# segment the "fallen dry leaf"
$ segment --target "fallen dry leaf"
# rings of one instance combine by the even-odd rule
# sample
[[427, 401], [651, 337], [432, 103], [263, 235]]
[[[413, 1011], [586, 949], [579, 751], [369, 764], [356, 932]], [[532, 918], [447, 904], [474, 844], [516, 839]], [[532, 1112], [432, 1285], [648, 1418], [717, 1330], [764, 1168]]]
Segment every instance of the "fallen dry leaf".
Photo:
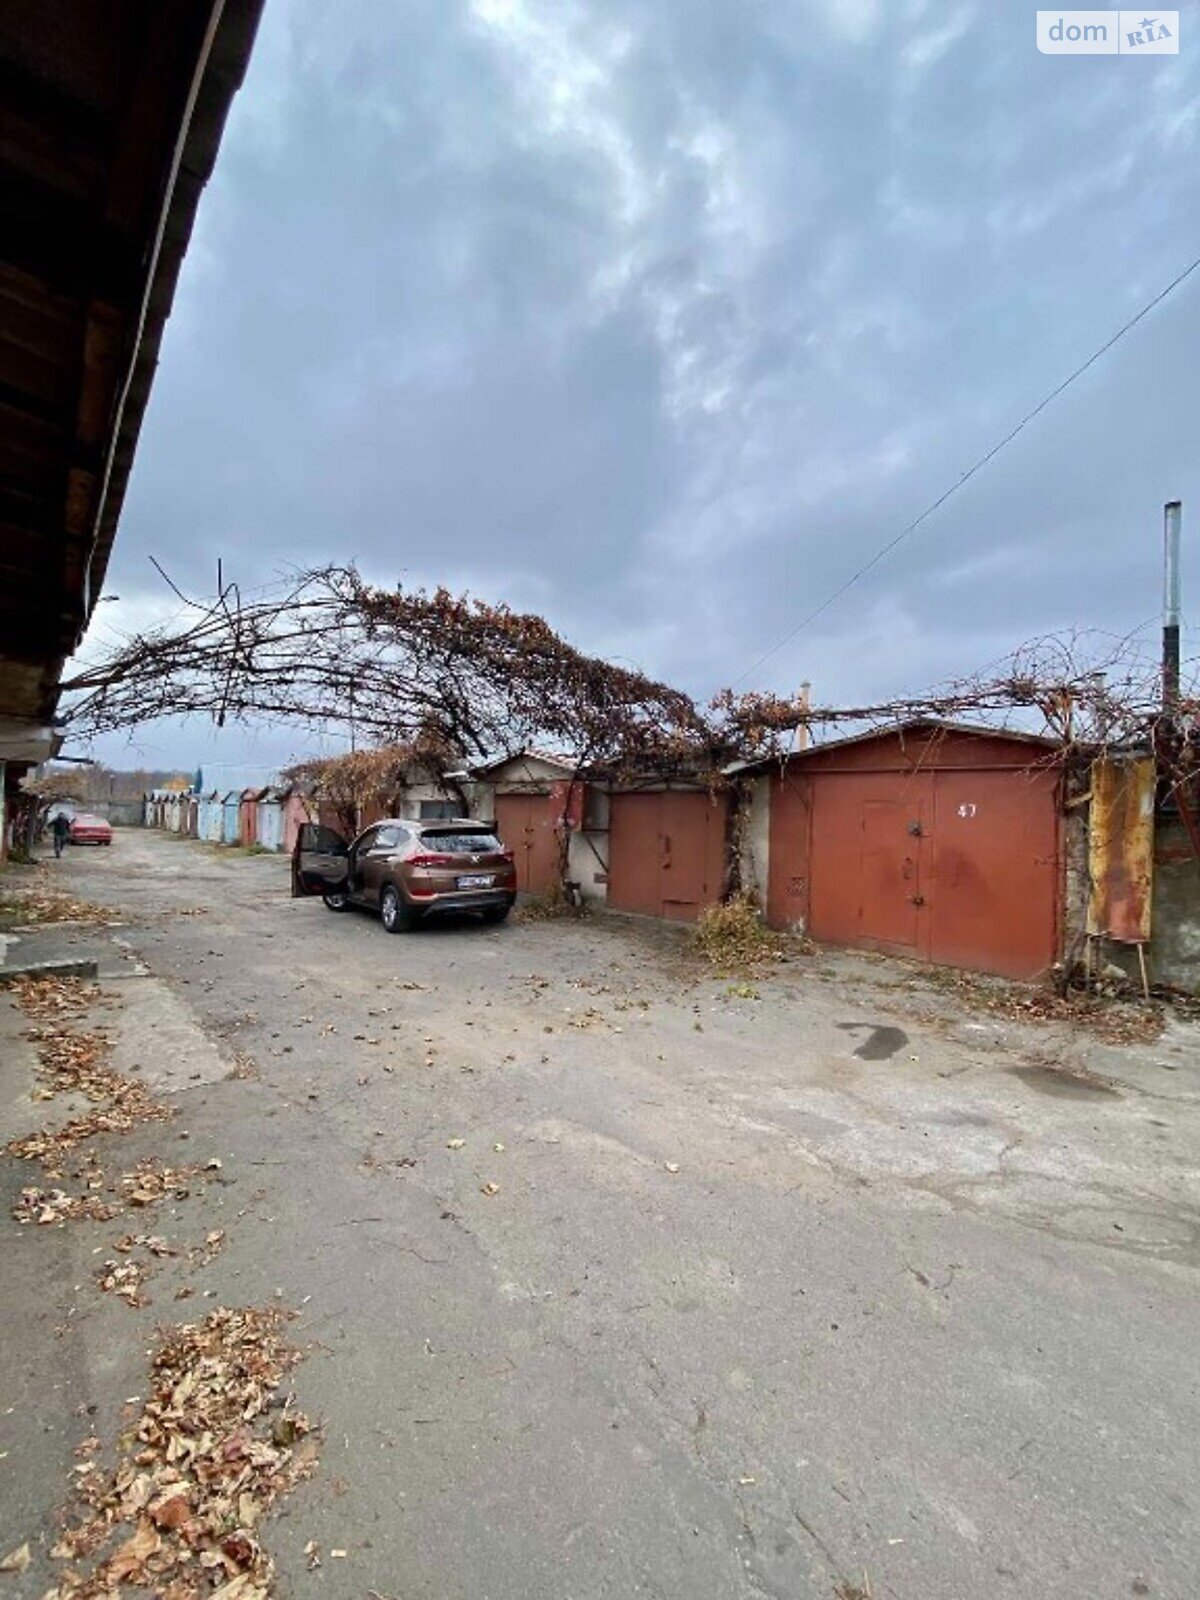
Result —
[[29, 1543], [24, 1543], [0, 1559], [0, 1572], [19, 1573], [26, 1571], [32, 1560]]
[[207, 1265], [216, 1258], [224, 1247], [226, 1239], [225, 1229], [215, 1229], [209, 1231], [202, 1245], [198, 1245], [188, 1251], [188, 1259], [191, 1264]]
[[186, 1490], [179, 1489], [167, 1491], [156, 1500], [150, 1503], [148, 1510], [151, 1519], [158, 1529], [176, 1530], [189, 1520], [192, 1514], [190, 1502]]
[[161, 1548], [160, 1535], [149, 1520], [141, 1520], [133, 1536], [120, 1546], [106, 1564], [108, 1577], [116, 1582], [127, 1581], [137, 1581], [144, 1570], [147, 1560]]

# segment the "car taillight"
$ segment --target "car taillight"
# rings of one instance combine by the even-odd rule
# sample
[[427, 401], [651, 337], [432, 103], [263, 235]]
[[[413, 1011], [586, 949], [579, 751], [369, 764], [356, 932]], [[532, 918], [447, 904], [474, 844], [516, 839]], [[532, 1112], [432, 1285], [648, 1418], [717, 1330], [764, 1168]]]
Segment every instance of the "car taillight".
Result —
[[503, 849], [500, 853], [503, 860], [509, 864], [513, 864], [515, 860], [515, 855], [513, 851], [509, 849]]
[[411, 866], [423, 868], [428, 867], [438, 867], [454, 865], [454, 857], [446, 854], [418, 854], [408, 858]]

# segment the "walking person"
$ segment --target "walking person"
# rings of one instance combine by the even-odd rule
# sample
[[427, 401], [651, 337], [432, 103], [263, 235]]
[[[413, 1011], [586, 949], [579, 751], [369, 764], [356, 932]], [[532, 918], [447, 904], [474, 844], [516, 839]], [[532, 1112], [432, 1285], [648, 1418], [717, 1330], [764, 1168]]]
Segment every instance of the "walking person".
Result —
[[61, 857], [63, 847], [70, 837], [71, 827], [70, 819], [64, 812], [60, 811], [53, 818], [51, 824], [51, 831], [53, 839], [54, 854], [56, 858]]

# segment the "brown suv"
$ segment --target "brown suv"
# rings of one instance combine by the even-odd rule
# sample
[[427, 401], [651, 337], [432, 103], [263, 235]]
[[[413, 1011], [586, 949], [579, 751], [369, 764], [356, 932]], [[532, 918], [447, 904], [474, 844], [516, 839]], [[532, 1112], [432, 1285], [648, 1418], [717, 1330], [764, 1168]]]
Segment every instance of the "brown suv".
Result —
[[507, 917], [516, 897], [516, 877], [513, 856], [487, 826], [470, 820], [443, 819], [432, 823], [389, 819], [370, 826], [349, 844], [337, 831], [314, 823], [301, 826], [292, 860], [292, 896], [321, 895], [328, 909], [340, 912], [355, 904], [377, 910], [388, 932], [408, 931], [428, 914], [461, 911], [480, 912], [486, 922], [500, 923]]

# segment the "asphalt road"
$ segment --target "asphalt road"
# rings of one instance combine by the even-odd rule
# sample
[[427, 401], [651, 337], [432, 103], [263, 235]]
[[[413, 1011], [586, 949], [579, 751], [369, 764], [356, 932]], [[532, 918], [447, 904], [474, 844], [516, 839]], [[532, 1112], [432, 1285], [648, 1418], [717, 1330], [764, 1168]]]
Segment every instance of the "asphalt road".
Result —
[[[177, 1099], [177, 1121], [126, 1136], [131, 1154], [160, 1153], [180, 1135], [225, 1165], [188, 1227], [226, 1226], [230, 1244], [211, 1266], [187, 1270], [210, 1302], [292, 1304], [312, 1352], [295, 1377], [299, 1402], [325, 1425], [321, 1470], [266, 1528], [286, 1595], [421, 1600], [752, 1600], [1059, 1600], [1193, 1600], [1200, 1588], [1198, 1343], [1200, 1064], [1195, 1031], [1174, 1024], [1154, 1046], [1119, 1050], [1057, 1028], [998, 1023], [967, 1011], [893, 964], [824, 957], [794, 960], [750, 987], [705, 977], [674, 932], [613, 919], [432, 929], [390, 938], [373, 919], [288, 900], [286, 864], [125, 831], [111, 850], [72, 851], [54, 869], [76, 894], [121, 908], [124, 927], [77, 937], [102, 946], [108, 988], [122, 997], [121, 1060]], [[2, 1222], [11, 1284], [0, 1332], [0, 1550], [32, 1537], [39, 1563], [0, 1594], [40, 1594], [52, 1569], [41, 1557], [89, 1403], [103, 1433], [145, 1372], [145, 1332], [177, 1316], [168, 1275], [144, 1312], [101, 1298], [85, 1281], [104, 1229], [26, 1230]], [[347, 1553], [310, 1573], [303, 1552], [309, 1540]], [[0, 1113], [29, 1117], [11, 1080]], [[5, 1196], [29, 1178], [4, 1160]]]

